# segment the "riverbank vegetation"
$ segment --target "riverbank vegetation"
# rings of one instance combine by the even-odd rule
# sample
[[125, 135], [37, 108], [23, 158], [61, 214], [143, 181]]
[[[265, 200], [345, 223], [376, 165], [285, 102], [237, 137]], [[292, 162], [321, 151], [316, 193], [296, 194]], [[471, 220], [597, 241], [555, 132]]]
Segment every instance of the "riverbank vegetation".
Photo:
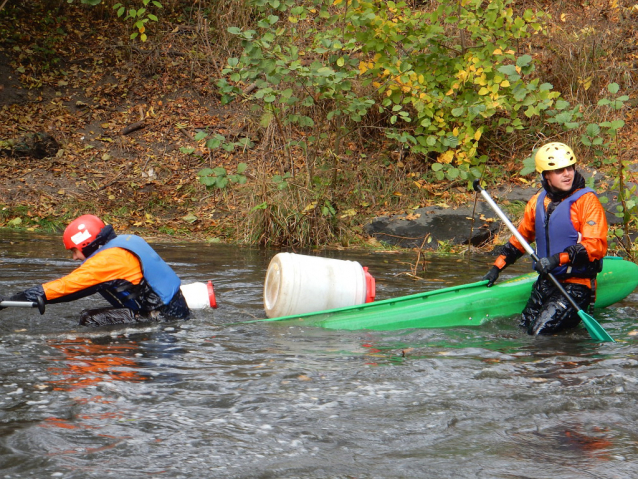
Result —
[[0, 227], [58, 228], [79, 213], [93, 212], [120, 227], [173, 236], [279, 246], [348, 245], [365, 241], [362, 226], [375, 215], [412, 212], [419, 207], [436, 204], [452, 207], [473, 202], [470, 183], [477, 178], [489, 187], [507, 183], [531, 184], [537, 181], [530, 162], [533, 149], [551, 140], [572, 144], [581, 163], [603, 172], [611, 181], [598, 186], [604, 201], [610, 200], [622, 221], [611, 229], [612, 247], [633, 256], [637, 247], [631, 240], [638, 216], [635, 194], [636, 115], [638, 6], [627, 0], [568, 2], [481, 0], [383, 2], [350, 0], [132, 1], [91, 0], [22, 2], [6, 0], [0, 8], [1, 135], [2, 175]]

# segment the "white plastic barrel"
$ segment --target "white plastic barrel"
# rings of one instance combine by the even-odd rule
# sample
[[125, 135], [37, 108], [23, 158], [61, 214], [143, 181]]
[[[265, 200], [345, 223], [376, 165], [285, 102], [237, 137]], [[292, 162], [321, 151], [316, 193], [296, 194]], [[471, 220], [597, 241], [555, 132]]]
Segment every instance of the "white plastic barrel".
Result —
[[372, 301], [375, 294], [375, 279], [358, 262], [332, 259], [288, 253], [277, 253], [270, 262], [264, 286], [264, 306], [267, 317], [272, 318], [306, 313], [361, 304]]
[[194, 309], [217, 308], [217, 303], [212, 282], [208, 280], [208, 283], [197, 282], [189, 284], [183, 285], [180, 288], [185, 299], [189, 309]]

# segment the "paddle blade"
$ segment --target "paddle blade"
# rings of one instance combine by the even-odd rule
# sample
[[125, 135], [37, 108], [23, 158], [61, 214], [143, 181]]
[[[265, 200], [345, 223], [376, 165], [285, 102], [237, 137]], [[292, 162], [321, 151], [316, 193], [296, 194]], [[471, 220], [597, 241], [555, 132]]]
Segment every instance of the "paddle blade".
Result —
[[592, 317], [586, 313], [582, 310], [579, 310], [578, 314], [593, 340], [594, 339], [603, 342], [616, 342], [599, 323]]

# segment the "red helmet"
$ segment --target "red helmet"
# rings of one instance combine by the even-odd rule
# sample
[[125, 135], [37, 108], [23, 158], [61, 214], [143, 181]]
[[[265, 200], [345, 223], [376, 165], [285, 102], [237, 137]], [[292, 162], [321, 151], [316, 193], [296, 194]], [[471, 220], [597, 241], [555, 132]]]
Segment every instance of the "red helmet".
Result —
[[78, 248], [80, 250], [91, 243], [105, 226], [104, 222], [96, 216], [92, 215], [82, 215], [70, 223], [65, 230], [63, 236], [63, 241], [66, 249]]

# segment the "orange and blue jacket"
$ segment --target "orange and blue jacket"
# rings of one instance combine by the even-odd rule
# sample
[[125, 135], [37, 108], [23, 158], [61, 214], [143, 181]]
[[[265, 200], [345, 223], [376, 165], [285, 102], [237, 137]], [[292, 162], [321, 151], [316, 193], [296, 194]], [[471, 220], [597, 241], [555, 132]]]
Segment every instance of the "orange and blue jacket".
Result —
[[101, 293], [109, 300], [106, 296], [110, 290], [123, 290], [139, 285], [144, 277], [140, 262], [136, 255], [123, 248], [110, 248], [99, 252], [85, 260], [79, 267], [69, 274], [61, 278], [46, 283], [42, 285], [46, 298], [47, 303], [67, 302], [97, 293]]
[[[603, 259], [607, 251], [607, 238], [608, 226], [604, 209], [594, 192], [584, 194], [573, 203], [570, 210], [570, 218], [573, 226], [579, 234], [579, 242], [585, 249], [590, 262]], [[533, 196], [526, 205], [524, 216], [518, 228], [519, 232], [528, 243], [534, 242], [536, 238], [536, 211], [538, 199], [542, 191]], [[582, 284], [590, 288], [592, 279], [575, 276], [564, 279], [564, 282]], [[525, 250], [516, 237], [512, 236], [508, 241], [523, 254]], [[570, 258], [568, 252], [560, 252], [560, 265], [570, 264]], [[500, 255], [494, 264], [502, 269], [507, 265], [505, 255]], [[543, 204], [546, 212], [551, 201], [549, 197], [545, 196]]]

